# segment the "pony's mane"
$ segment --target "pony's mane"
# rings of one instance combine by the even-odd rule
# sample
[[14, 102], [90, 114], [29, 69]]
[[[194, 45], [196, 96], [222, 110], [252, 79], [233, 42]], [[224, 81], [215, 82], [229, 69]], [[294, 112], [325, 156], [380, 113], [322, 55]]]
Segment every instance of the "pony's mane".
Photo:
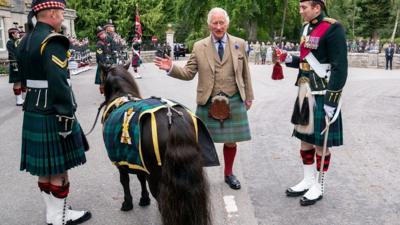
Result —
[[110, 103], [113, 99], [127, 95], [131, 95], [132, 97], [141, 98], [140, 92], [138, 87], [131, 73], [126, 70], [123, 66], [116, 66], [108, 70], [107, 74], [107, 78], [104, 85], [105, 104]]

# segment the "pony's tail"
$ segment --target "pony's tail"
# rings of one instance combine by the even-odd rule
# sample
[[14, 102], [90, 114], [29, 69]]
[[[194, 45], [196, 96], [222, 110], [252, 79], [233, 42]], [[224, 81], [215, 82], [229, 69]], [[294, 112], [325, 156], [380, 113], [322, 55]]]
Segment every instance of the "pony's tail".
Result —
[[163, 165], [159, 196], [159, 207], [161, 214], [163, 225], [211, 225], [210, 207], [209, 198], [209, 186], [203, 170], [202, 158], [199, 147], [197, 143], [193, 126], [189, 122], [184, 116], [176, 116], [174, 111], [174, 117], [171, 125], [165, 153]]

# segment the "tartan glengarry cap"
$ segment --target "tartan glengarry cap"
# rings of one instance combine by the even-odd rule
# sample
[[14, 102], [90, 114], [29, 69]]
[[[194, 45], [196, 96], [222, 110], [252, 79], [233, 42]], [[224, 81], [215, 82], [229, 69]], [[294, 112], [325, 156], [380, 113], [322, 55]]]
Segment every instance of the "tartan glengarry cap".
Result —
[[66, 6], [66, 4], [65, 0], [33, 0], [31, 6], [32, 10], [35, 14], [43, 10], [50, 9], [62, 9], [64, 10]]

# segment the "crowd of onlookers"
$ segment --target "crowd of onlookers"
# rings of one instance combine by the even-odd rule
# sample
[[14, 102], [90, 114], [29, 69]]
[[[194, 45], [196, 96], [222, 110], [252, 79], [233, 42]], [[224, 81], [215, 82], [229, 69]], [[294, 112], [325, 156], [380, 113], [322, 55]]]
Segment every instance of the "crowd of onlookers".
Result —
[[[272, 62], [272, 53], [274, 48], [278, 48], [287, 51], [299, 51], [300, 47], [299, 43], [287, 42], [261, 42], [257, 41], [253, 42], [247, 41], [246, 51], [248, 56], [250, 60], [255, 62], [255, 64], [263, 64]], [[348, 53], [380, 53], [384, 52], [386, 48], [391, 44], [389, 43], [380, 43], [379, 39], [376, 42], [372, 40], [348, 40], [347, 43]], [[393, 44], [395, 54], [400, 54], [400, 48], [399, 44]]]
[[[250, 60], [255, 62], [255, 64], [268, 64], [272, 63], [272, 53], [274, 48], [278, 48], [282, 49], [286, 51], [299, 51], [300, 47], [299, 43], [287, 42], [263, 42], [257, 41], [253, 42], [249, 41], [247, 42], [246, 51], [248, 56]], [[89, 46], [89, 42], [88, 38], [78, 39], [69, 35], [69, 39], [71, 44], [70, 50], [71, 54], [71, 60], [76, 61], [79, 67], [89, 64], [91, 59], [90, 54]], [[379, 39], [376, 41], [370, 40], [348, 40], [347, 43], [348, 53], [379, 53], [383, 52], [389, 45], [389, 43], [380, 43]], [[159, 43], [158, 46], [155, 46], [157, 50], [161, 51], [165, 54], [169, 55], [171, 50], [169, 45], [164, 43], [163, 45]], [[400, 54], [400, 46], [397, 44], [393, 44], [395, 54]]]
[[[389, 45], [389, 43], [380, 43], [380, 41], [379, 40], [375, 41], [371, 40], [348, 40], [347, 43], [348, 52], [357, 53], [380, 53], [384, 51]], [[400, 54], [400, 46], [397, 44], [393, 44], [395, 50], [395, 54]]]
[[257, 41], [255, 42], [251, 42], [249, 41], [246, 47], [246, 51], [248, 56], [250, 60], [255, 62], [255, 64], [268, 64], [272, 63], [272, 56], [273, 50], [274, 48], [278, 48], [282, 49], [286, 51], [299, 51], [299, 45], [298, 43], [286, 42], [287, 43], [283, 42], [278, 43], [274, 42], [261, 42]]

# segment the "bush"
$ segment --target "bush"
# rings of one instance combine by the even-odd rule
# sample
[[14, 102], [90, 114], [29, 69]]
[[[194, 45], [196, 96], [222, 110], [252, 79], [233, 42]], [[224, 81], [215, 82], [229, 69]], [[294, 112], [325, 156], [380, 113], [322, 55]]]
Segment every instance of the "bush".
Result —
[[8, 74], [8, 65], [2, 63], [1, 65], [0, 63], [0, 74]]

